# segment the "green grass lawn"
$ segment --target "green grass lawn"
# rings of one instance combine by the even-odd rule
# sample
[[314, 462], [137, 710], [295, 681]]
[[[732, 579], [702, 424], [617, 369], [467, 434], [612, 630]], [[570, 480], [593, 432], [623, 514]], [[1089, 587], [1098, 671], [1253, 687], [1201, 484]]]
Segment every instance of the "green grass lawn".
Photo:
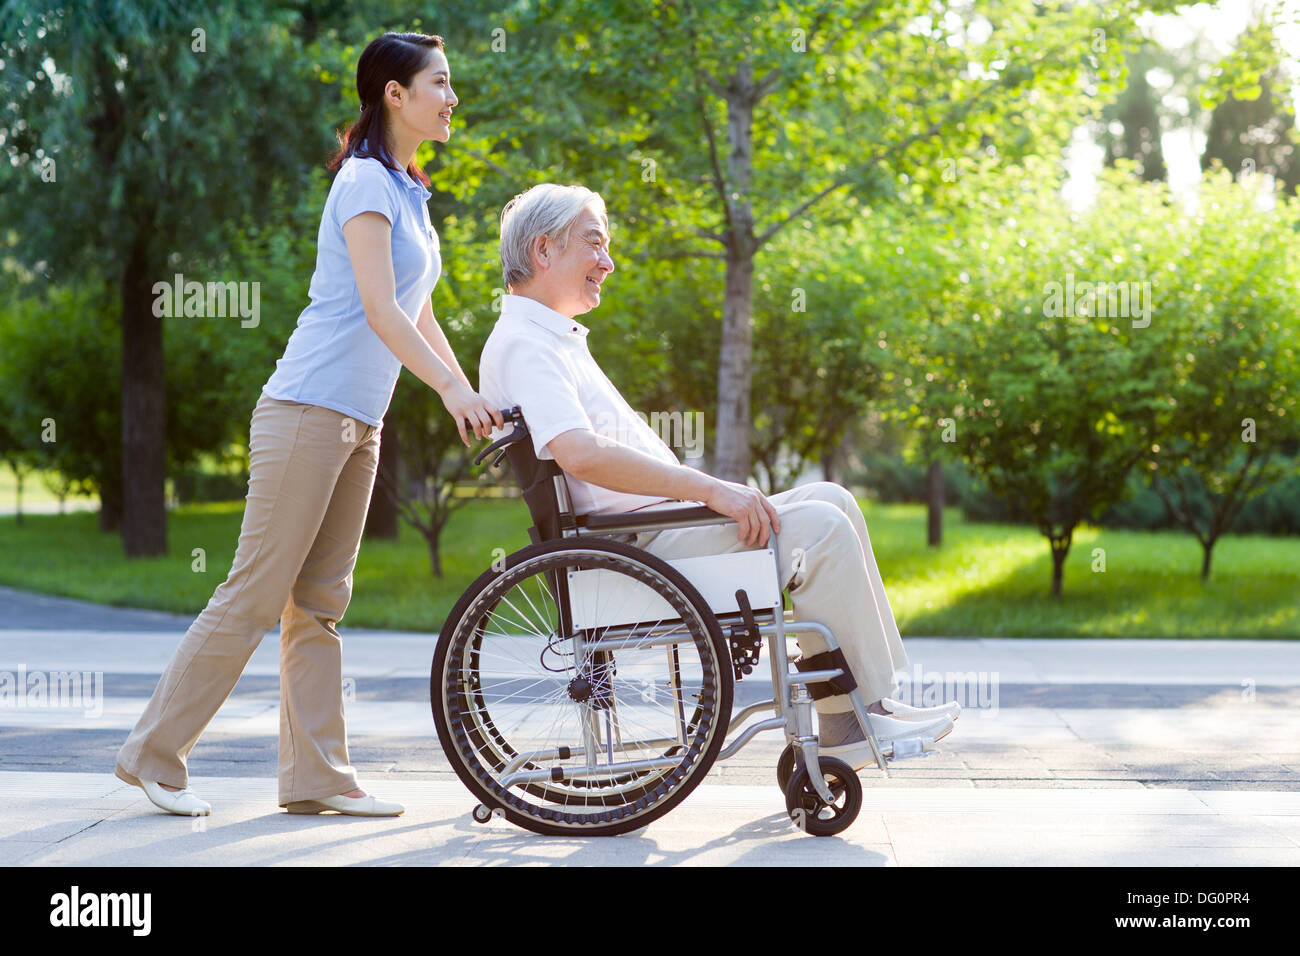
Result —
[[[1216, 549], [1211, 581], [1199, 581], [1200, 549], [1192, 537], [1176, 533], [1144, 533], [1087, 528], [1077, 530], [1066, 568], [1063, 600], [1050, 598], [1050, 559], [1045, 540], [1029, 527], [965, 523], [956, 509], [947, 511], [944, 546], [934, 550], [926, 546], [924, 506], [865, 504], [866, 518], [894, 612], [904, 635], [1300, 638], [1300, 539], [1243, 536], [1224, 538]], [[126, 562], [118, 535], [98, 532], [96, 514], [28, 515], [20, 528], [11, 516], [0, 517], [0, 584], [112, 604], [163, 609], [196, 615], [231, 568], [244, 502], [185, 506], [169, 514], [169, 557]], [[515, 549], [527, 543], [527, 514], [520, 499], [473, 501], [453, 515], [443, 542], [444, 579], [433, 579], [423, 537], [404, 524], [397, 542], [364, 541], [354, 576], [354, 595], [343, 625], [434, 631], [467, 585], [492, 562], [494, 548]], [[195, 548], [205, 549], [206, 571], [192, 570]], [[1105, 551], [1105, 572], [1091, 570], [1097, 548]]]

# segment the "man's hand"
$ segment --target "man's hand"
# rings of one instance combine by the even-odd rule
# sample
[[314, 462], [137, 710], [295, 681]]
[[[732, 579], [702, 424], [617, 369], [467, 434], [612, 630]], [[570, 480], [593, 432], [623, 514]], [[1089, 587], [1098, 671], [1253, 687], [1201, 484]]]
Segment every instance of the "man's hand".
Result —
[[780, 521], [775, 507], [762, 493], [746, 485], [718, 480], [714, 489], [704, 501], [709, 508], [738, 521], [738, 539], [749, 546], [756, 544], [766, 547], [770, 531], [780, 532]]

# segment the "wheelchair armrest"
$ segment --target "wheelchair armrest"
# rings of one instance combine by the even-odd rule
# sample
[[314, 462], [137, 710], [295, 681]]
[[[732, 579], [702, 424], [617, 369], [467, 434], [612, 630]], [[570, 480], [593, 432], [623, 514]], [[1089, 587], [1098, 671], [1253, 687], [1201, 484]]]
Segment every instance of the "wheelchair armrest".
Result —
[[642, 512], [578, 515], [576, 521], [578, 527], [592, 532], [626, 532], [727, 523], [734, 523], [735, 519], [717, 512], [704, 505]]

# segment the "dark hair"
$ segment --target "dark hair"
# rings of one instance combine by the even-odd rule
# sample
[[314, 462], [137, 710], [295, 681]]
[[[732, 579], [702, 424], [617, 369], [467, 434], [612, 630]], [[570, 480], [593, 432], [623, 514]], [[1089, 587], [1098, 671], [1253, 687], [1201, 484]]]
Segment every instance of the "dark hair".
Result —
[[[393, 33], [389, 32], [370, 42], [361, 54], [357, 65], [356, 86], [361, 106], [361, 115], [345, 133], [339, 134], [339, 149], [326, 167], [332, 171], [339, 169], [345, 160], [352, 156], [375, 158], [392, 169], [399, 169], [384, 140], [384, 113], [382, 104], [385, 86], [393, 79], [403, 86], [409, 86], [414, 75], [427, 65], [431, 49], [444, 49], [443, 39], [439, 36], [416, 33]], [[412, 177], [428, 188], [430, 181], [413, 158], [405, 171]]]

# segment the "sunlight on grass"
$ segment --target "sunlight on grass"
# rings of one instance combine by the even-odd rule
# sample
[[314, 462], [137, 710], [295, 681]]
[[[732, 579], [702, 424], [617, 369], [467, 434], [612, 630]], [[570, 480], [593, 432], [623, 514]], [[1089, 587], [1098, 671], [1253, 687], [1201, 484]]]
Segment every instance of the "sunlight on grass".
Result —
[[[25, 510], [32, 505], [49, 505], [58, 503], [57, 495], [48, 490], [42, 479], [46, 471], [34, 471], [24, 475], [22, 495], [22, 505]], [[12, 512], [17, 506], [17, 479], [12, 469], [6, 466], [0, 465], [0, 512]], [[65, 503], [81, 502], [85, 503], [98, 501], [94, 495], [70, 495], [65, 498]]]

